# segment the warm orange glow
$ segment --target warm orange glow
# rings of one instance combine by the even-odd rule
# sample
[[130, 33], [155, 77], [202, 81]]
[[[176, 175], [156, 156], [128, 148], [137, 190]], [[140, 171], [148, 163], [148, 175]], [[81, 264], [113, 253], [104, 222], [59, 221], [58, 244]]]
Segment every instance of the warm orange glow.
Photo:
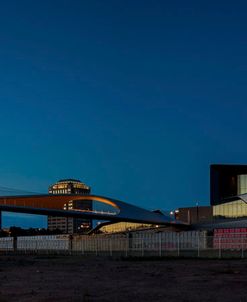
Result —
[[64, 204], [65, 204], [72, 200], [84, 200], [97, 201], [110, 205], [118, 210], [119, 208], [115, 203], [110, 200], [106, 198], [102, 197], [87, 195], [43, 195], [45, 196], [39, 195], [35, 195], [37, 196], [29, 196], [21, 197], [14, 196], [4, 197], [0, 197], [0, 205], [21, 206], [37, 208], [56, 209], [64, 210]]

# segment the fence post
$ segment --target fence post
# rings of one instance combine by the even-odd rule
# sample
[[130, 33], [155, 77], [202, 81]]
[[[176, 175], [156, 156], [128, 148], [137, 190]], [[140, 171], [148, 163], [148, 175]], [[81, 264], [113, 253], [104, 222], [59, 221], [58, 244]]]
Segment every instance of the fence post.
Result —
[[127, 232], [126, 237], [126, 247], [125, 256], [128, 257], [129, 241], [129, 235]]
[[200, 234], [198, 234], [198, 257], [200, 257]]
[[110, 238], [110, 256], [112, 256], [112, 238]]
[[133, 236], [131, 232], [129, 232], [128, 235], [128, 251], [131, 256], [133, 252]]
[[162, 255], [162, 235], [161, 237], [162, 233], [160, 231], [159, 236], [159, 254], [160, 258]]
[[98, 254], [98, 242], [96, 237], [95, 239], [95, 249], [96, 257]]
[[243, 241], [243, 237], [240, 239], [242, 239], [241, 242], [242, 240], [241, 245], [242, 247], [241, 258], [244, 258], [244, 248]]
[[177, 255], [179, 258], [180, 254], [180, 245], [179, 234], [177, 234]]
[[83, 240], [84, 239], [80, 238], [81, 244], [81, 254], [84, 255], [84, 249]]
[[15, 235], [13, 238], [13, 251], [16, 252], [17, 252], [17, 238]]
[[73, 246], [72, 247], [73, 243], [73, 236], [71, 235], [69, 235], [69, 254], [71, 255], [72, 254], [72, 250]]
[[142, 258], [144, 255], [144, 239], [142, 237]]
[[221, 258], [221, 237], [219, 237], [219, 258]]

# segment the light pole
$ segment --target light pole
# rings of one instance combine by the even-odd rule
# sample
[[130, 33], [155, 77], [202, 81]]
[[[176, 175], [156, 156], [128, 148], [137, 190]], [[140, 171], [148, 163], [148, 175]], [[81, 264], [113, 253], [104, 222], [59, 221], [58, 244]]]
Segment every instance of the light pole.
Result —
[[170, 211], [170, 221], [174, 220], [172, 219], [174, 215], [174, 212], [172, 211]]

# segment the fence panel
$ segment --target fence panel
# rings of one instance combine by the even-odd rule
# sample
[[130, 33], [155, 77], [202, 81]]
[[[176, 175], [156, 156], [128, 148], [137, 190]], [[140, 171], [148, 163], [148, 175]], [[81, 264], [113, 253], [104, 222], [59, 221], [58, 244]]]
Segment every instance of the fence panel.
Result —
[[61, 253], [66, 254], [92, 255], [123, 256], [134, 256], [141, 257], [156, 256], [191, 257], [222, 258], [233, 257], [244, 258], [247, 254], [247, 234], [242, 233], [240, 234], [235, 233], [230, 235], [225, 235], [217, 231], [213, 236], [207, 236], [206, 232], [193, 231], [176, 233], [177, 232], [164, 232], [155, 231], [151, 232], [140, 232], [124, 234], [100, 235], [96, 235], [88, 236], [84, 235], [71, 237], [66, 235], [19, 237], [15, 239], [10, 237], [4, 238], [0, 238], [0, 253], [17, 252], [23, 254], [38, 253], [53, 254], [57, 254]]
[[2, 237], [4, 238], [0, 238], [0, 252], [2, 252], [13, 251], [14, 249], [14, 241], [12, 237]]

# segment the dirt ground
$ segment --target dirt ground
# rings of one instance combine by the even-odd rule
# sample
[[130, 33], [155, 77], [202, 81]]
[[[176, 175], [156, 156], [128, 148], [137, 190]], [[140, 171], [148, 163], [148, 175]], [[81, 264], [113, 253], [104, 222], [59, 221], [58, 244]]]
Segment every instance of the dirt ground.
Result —
[[226, 302], [241, 301], [247, 301], [247, 260], [218, 260], [176, 259], [154, 260], [113, 260], [106, 258], [88, 258], [67, 256], [55, 257], [29, 256], [0, 256], [0, 301], [55, 301], [150, 301], [177, 301], [181, 302], [200, 301], [222, 301]]

